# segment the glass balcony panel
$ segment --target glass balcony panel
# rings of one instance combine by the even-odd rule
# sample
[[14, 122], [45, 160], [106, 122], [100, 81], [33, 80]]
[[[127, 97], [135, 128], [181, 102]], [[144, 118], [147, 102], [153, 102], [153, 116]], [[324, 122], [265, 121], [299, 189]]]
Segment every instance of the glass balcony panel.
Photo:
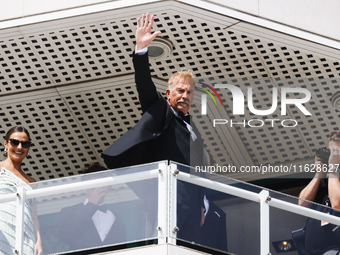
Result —
[[[200, 172], [196, 172], [194, 168], [183, 165], [176, 164], [179, 171], [177, 186], [177, 225], [179, 229], [177, 233], [177, 241], [182, 244], [210, 253], [219, 254], [260, 254], [260, 208], [259, 203], [232, 195], [228, 194], [228, 190], [222, 191], [217, 189], [223, 189], [224, 184], [230, 188], [252, 193], [256, 195], [262, 190], [255, 186], [233, 180], [224, 176]], [[212, 186], [194, 183], [202, 179], [208, 181]], [[187, 174], [188, 180], [182, 180], [184, 174]], [[214, 181], [220, 185], [214, 186]]]
[[293, 209], [288, 206], [292, 205], [307, 208], [318, 212], [329, 213], [332, 215], [339, 216], [339, 213], [327, 206], [312, 202], [303, 200], [278, 192], [270, 191], [270, 197], [288, 203], [283, 206], [286, 210], [280, 208], [270, 207], [270, 241], [271, 245], [270, 250], [271, 254], [280, 254], [284, 253], [291, 254], [298, 254], [298, 249], [303, 246], [306, 251], [306, 254], [321, 254], [340, 246], [340, 230], [339, 226], [330, 223], [325, 220], [314, 219], [311, 217], [307, 217], [304, 215], [293, 213]]
[[[44, 254], [66, 253], [83, 250], [87, 252], [91, 250], [100, 252], [108, 250], [134, 247], [152, 242], [157, 238], [158, 182], [157, 174], [158, 170], [158, 163], [98, 172], [40, 182], [32, 185], [35, 191], [53, 189], [57, 190], [58, 186], [63, 185], [63, 191], [53, 191], [51, 195], [30, 199], [29, 202], [36, 203], [43, 245]], [[154, 170], [154, 174], [150, 176], [150, 170]], [[77, 191], [71, 191], [72, 187]], [[82, 187], [78, 186], [86, 184]], [[94, 204], [104, 205], [99, 206]]]

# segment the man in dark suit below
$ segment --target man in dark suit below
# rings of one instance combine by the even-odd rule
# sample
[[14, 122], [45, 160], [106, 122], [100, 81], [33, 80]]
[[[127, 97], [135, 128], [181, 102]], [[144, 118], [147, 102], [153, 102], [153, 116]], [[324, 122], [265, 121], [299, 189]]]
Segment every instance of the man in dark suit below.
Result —
[[[140, 164], [164, 160], [172, 160], [183, 164], [199, 166], [208, 164], [208, 154], [204, 148], [201, 137], [194, 124], [190, 119], [189, 110], [193, 99], [195, 86], [194, 78], [192, 73], [188, 71], [177, 72], [169, 79], [166, 91], [166, 101], [163, 97], [157, 90], [151, 78], [149, 66], [147, 46], [162, 32], [158, 31], [151, 33], [154, 17], [149, 18], [149, 14], [143, 15], [137, 20], [136, 41], [136, 47], [133, 56], [133, 62], [135, 70], [135, 81], [143, 115], [139, 122], [107, 149], [102, 154], [106, 164], [110, 168], [115, 168]], [[179, 228], [178, 237], [188, 241], [195, 241], [199, 228], [200, 216], [201, 194], [200, 187], [178, 181], [178, 226]]]
[[202, 215], [201, 219], [199, 236], [197, 242], [201, 245], [214, 248], [223, 251], [227, 251], [227, 244], [226, 221], [226, 213], [214, 204], [212, 201], [208, 200], [207, 195], [204, 195], [203, 200], [203, 205], [201, 211]]
[[[69, 251], [117, 244], [126, 241], [125, 227], [117, 216], [103, 204], [105, 196], [108, 194], [110, 187], [106, 186], [87, 190], [87, 198], [84, 202], [68, 207], [62, 209], [59, 216], [58, 234], [60, 239], [68, 246]], [[82, 172], [87, 173], [95, 172], [107, 169], [97, 163], [91, 165]]]

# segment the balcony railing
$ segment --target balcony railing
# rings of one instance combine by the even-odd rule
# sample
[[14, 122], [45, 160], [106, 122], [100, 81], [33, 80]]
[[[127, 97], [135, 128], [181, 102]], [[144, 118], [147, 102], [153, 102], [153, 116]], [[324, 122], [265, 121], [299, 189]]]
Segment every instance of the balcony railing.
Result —
[[[192, 248], [210, 253], [255, 254], [277, 254], [285, 251], [294, 251], [294, 244], [292, 240], [292, 231], [303, 227], [308, 217], [317, 219], [340, 225], [340, 218], [298, 205], [297, 198], [218, 175], [197, 173], [193, 168], [173, 162], [162, 161], [154, 163], [56, 179], [31, 184], [32, 190], [18, 188], [17, 193], [2, 195], [0, 199], [0, 206], [9, 203], [16, 203], [16, 254], [23, 254], [23, 244], [25, 228], [24, 207], [27, 202], [36, 204], [39, 218], [44, 254], [89, 254], [89, 251], [98, 253], [106, 251], [124, 249], [151, 244], [161, 244], [186, 245]], [[191, 211], [204, 195], [208, 200], [210, 213], [217, 215], [217, 220], [224, 219], [218, 222], [212, 228], [222, 230], [204, 238], [214, 241], [207, 242], [191, 237], [188, 230], [192, 225], [186, 225], [185, 221], [194, 222], [197, 212]], [[104, 202], [111, 213], [103, 217], [108, 220], [100, 220], [101, 227], [94, 227], [92, 214], [86, 214], [85, 204], [92, 200], [94, 192], [101, 187], [107, 187]], [[107, 224], [108, 234], [100, 239], [97, 229], [104, 228]], [[206, 218], [205, 224], [215, 224]], [[98, 238], [90, 237], [94, 233]]]

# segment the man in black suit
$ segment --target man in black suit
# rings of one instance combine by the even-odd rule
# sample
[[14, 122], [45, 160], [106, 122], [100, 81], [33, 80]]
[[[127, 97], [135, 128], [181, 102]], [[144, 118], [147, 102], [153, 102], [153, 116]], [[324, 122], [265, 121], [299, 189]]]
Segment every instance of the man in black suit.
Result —
[[205, 246], [221, 250], [222, 251], [227, 251], [227, 244], [226, 221], [226, 213], [218, 207], [212, 201], [208, 200], [207, 195], [204, 195], [203, 200], [204, 205], [201, 212], [202, 214], [200, 226], [201, 226], [198, 239], [198, 243]]
[[[194, 124], [190, 119], [188, 112], [192, 102], [194, 94], [195, 84], [193, 74], [188, 71], [177, 72], [168, 80], [168, 87], [166, 91], [166, 101], [156, 88], [151, 78], [148, 59], [147, 46], [162, 32], [158, 31], [151, 33], [154, 17], [149, 18], [149, 14], [143, 15], [137, 20], [136, 41], [136, 48], [133, 56], [133, 60], [135, 71], [135, 80], [143, 115], [139, 122], [113, 144], [102, 153], [106, 165], [110, 168], [114, 168], [158, 161], [163, 160], [172, 160], [183, 164], [199, 166], [207, 165], [209, 160], [208, 154], [204, 148], [201, 137]], [[177, 205], [178, 211], [177, 224], [179, 228], [178, 237], [188, 241], [195, 241], [200, 228], [199, 224], [201, 215], [200, 211], [202, 198], [202, 193], [200, 187], [190, 184], [182, 182], [178, 182], [178, 201]], [[187, 168], [183, 167], [182, 171], [189, 171]]]
[[[110, 187], [106, 186], [87, 190], [87, 198], [84, 202], [68, 207], [62, 209], [59, 216], [58, 234], [60, 239], [66, 244], [68, 245], [68, 251], [91, 248], [109, 245], [114, 245], [126, 241], [125, 227], [117, 215], [116, 215], [103, 204], [105, 196], [108, 194]], [[106, 168], [96, 163], [86, 169], [84, 173], [96, 172], [98, 171], [105, 170]]]
[[138, 19], [136, 34], [136, 48], [133, 56], [133, 60], [135, 71], [135, 80], [143, 115], [139, 122], [112, 145], [103, 152], [103, 155], [106, 165], [110, 168], [153, 162], [161, 160], [171, 160], [188, 165], [198, 165], [207, 164], [208, 155], [204, 149], [202, 140], [193, 122], [190, 121], [190, 116], [188, 113], [194, 95], [195, 83], [193, 74], [188, 71], [177, 72], [169, 79], [166, 94], [167, 100], [165, 100], [157, 90], [151, 78], [149, 66], [147, 47], [161, 32], [159, 31], [151, 33], [153, 21], [153, 15], [149, 23], [149, 14], [144, 15]]

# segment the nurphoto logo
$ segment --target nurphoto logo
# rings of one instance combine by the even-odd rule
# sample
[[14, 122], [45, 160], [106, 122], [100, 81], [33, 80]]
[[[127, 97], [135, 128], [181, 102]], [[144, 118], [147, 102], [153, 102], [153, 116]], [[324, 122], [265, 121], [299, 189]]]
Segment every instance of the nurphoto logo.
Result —
[[[271, 115], [280, 107], [281, 116], [287, 116], [287, 105], [294, 105], [306, 116], [311, 116], [312, 114], [308, 111], [304, 105], [311, 99], [311, 95], [310, 91], [304, 88], [298, 88], [284, 87], [280, 88], [273, 87], [271, 92], [272, 98], [272, 103], [270, 109], [255, 109], [253, 101], [253, 88], [248, 86], [246, 96], [248, 109], [250, 113], [260, 116]], [[208, 89], [201, 88], [197, 88], [206, 93], [201, 95], [201, 111], [202, 115], [207, 115], [207, 95], [211, 97], [215, 105], [217, 105], [216, 101], [209, 89], [216, 95], [220, 102], [221, 106], [223, 106], [222, 101], [216, 90], [217, 89], [227, 89], [232, 95], [232, 112], [234, 116], [245, 115], [245, 96], [242, 90], [237, 86], [229, 84], [215, 84], [214, 87], [204, 83], [200, 83]], [[228, 119], [213, 119], [213, 126], [222, 125], [230, 125], [231, 128], [237, 125], [253, 127], [261, 127], [267, 124], [271, 125], [273, 128], [278, 121], [283, 127], [294, 127], [298, 125], [298, 122], [294, 119], [263, 119], [263, 118], [238, 121], [238, 122]], [[289, 94], [301, 95], [301, 98], [288, 98]], [[280, 93], [280, 104], [279, 101], [279, 91]]]

